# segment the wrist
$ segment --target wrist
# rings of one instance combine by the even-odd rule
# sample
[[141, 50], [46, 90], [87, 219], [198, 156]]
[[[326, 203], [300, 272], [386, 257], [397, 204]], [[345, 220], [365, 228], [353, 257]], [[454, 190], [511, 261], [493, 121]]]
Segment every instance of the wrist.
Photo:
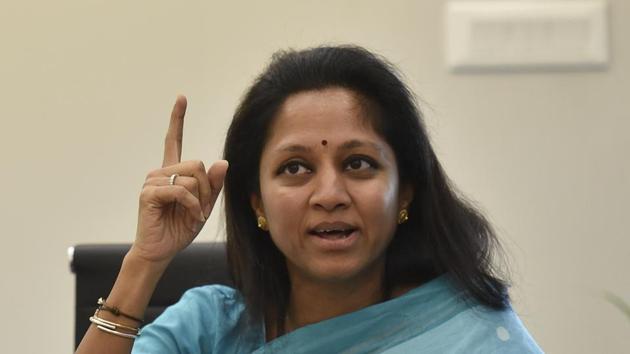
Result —
[[135, 317], [142, 318], [145, 310], [162, 275], [170, 262], [166, 261], [154, 262], [141, 257], [134, 251], [133, 247], [125, 256], [122, 263], [121, 268], [115, 283], [110, 293], [107, 297], [107, 303]]
[[137, 272], [143, 273], [148, 276], [152, 275], [156, 275], [160, 276], [166, 269], [174, 257], [157, 260], [146, 256], [144, 252], [134, 244], [124, 257], [122, 266], [129, 268]]

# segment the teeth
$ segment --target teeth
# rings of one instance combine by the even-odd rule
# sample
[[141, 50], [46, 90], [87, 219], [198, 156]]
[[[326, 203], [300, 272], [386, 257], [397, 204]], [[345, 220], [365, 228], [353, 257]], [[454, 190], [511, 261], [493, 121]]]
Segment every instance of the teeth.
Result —
[[338, 239], [347, 238], [354, 231], [351, 229], [346, 230], [334, 229], [322, 229], [320, 230], [314, 230], [314, 233], [320, 237], [331, 239]]
[[322, 233], [329, 233], [340, 232], [344, 232], [347, 230], [339, 230], [333, 229], [329, 230], [325, 229], [323, 230], [318, 230], [315, 232]]

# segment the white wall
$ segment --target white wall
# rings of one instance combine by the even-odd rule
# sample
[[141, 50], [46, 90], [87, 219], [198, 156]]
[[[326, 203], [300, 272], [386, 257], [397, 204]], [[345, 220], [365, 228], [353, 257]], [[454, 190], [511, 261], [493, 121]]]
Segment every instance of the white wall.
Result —
[[[444, 66], [442, 15], [444, 1], [260, 1], [256, 2], [160, 1], [33, 0], [0, 2], [0, 136], [2, 255], [0, 262], [3, 284], [1, 293], [3, 353], [65, 353], [73, 350], [73, 279], [65, 256], [67, 247], [81, 242], [128, 242], [134, 238], [137, 197], [146, 173], [160, 164], [163, 136], [175, 94], [186, 93], [190, 101], [183, 157], [210, 162], [220, 156], [226, 128], [241, 94], [277, 49], [327, 43], [358, 43], [383, 54], [400, 67], [420, 97], [438, 154], [453, 180], [489, 214], [512, 257], [515, 307], [537, 341], [548, 353], [623, 353], [630, 347], [630, 321], [602, 299], [605, 289], [630, 299], [630, 248], [629, 221], [630, 173], [627, 154], [630, 150], [628, 100], [630, 89], [630, 52], [629, 31], [630, 1], [610, 0], [611, 64], [607, 70], [586, 72], [451, 75]], [[205, 241], [218, 237], [217, 214], [198, 238]]]

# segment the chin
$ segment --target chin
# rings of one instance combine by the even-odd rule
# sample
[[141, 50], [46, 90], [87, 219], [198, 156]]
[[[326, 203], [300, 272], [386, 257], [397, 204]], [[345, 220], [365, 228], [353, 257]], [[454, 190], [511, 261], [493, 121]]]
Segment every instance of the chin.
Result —
[[359, 262], [355, 260], [348, 260], [344, 261], [337, 261], [335, 262], [331, 261], [315, 265], [315, 267], [311, 268], [309, 272], [313, 278], [327, 282], [346, 282], [354, 280], [363, 276], [367, 276], [375, 270], [362, 262]]

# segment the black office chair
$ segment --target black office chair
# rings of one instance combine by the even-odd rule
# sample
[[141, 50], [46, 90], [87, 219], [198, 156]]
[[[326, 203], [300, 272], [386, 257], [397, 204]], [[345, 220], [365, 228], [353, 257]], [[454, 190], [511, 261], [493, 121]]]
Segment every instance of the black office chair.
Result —
[[[145, 323], [150, 323], [167, 307], [177, 302], [185, 291], [193, 287], [209, 284], [220, 284], [231, 285], [231, 281], [228, 273], [224, 243], [194, 243], [176, 256], [162, 277], [151, 299], [145, 315]], [[94, 312], [96, 308], [96, 302], [99, 297], [106, 297], [111, 289], [118, 273], [124, 256], [130, 248], [131, 244], [85, 244], [69, 248], [70, 266], [71, 270], [76, 276], [75, 299], [75, 349], [90, 325], [89, 318]]]

